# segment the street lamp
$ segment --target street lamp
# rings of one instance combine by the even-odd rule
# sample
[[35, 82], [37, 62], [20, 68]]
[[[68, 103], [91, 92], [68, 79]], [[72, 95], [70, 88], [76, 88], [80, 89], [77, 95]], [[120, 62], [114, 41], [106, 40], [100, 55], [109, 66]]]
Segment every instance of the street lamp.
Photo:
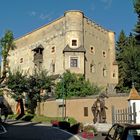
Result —
[[[63, 74], [62, 76], [60, 76], [61, 81], [62, 79], [62, 116], [63, 120], [65, 120], [66, 114], [66, 103], [65, 105], [66, 101], [64, 99], [65, 95], [64, 97], [64, 79]], [[64, 105], [65, 107], [65, 111], [64, 110]], [[64, 116], [64, 111], [65, 113], [65, 114]]]

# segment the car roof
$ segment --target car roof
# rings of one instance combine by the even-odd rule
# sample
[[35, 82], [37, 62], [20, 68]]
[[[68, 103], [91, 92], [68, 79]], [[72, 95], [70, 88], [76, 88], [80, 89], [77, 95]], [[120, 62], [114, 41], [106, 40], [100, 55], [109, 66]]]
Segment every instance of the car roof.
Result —
[[140, 124], [136, 124], [124, 123], [115, 123], [114, 126], [115, 124], [126, 128], [126, 127], [129, 128], [140, 128]]

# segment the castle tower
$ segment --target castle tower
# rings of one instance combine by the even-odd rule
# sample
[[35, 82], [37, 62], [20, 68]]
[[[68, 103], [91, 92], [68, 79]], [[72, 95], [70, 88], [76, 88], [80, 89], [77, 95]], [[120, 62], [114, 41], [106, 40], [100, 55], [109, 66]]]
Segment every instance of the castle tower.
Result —
[[82, 12], [80, 11], [68, 11], [64, 13], [65, 21], [65, 41], [66, 47], [64, 49], [64, 60], [65, 70], [70, 70], [72, 72], [80, 73], [84, 74], [84, 56], [85, 50], [83, 46], [83, 18], [84, 16]]

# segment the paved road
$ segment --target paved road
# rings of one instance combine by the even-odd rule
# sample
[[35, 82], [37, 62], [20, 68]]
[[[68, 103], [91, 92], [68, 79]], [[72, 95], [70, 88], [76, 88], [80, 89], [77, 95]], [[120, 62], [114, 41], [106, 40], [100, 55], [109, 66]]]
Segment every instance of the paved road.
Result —
[[0, 135], [0, 140], [80, 140], [80, 139], [68, 133], [64, 132], [59, 129], [57, 129], [53, 127], [47, 125], [34, 123], [24, 122], [20, 122], [14, 121], [16, 122], [9, 122], [8, 126], [6, 127], [7, 131], [7, 133], [3, 134]]
[[[79, 135], [74, 136], [69, 133], [66, 132], [62, 130], [52, 127], [51, 126], [47, 124], [33, 123], [28, 122], [14, 121], [9, 121], [7, 126], [6, 124], [7, 133], [1, 134], [0, 135], [0, 140], [86, 140], [86, 139], [79, 137], [77, 136]], [[94, 140], [102, 140], [104, 139], [99, 132], [98, 136], [95, 137]]]

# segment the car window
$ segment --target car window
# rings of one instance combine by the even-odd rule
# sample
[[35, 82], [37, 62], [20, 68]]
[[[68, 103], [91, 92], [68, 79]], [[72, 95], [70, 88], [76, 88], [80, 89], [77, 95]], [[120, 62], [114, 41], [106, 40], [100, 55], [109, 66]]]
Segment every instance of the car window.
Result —
[[124, 129], [122, 126], [118, 126], [116, 129], [115, 135], [115, 139], [118, 140], [120, 140], [122, 136]]
[[127, 140], [140, 140], [140, 128], [132, 128], [134, 129], [129, 129], [128, 131]]
[[108, 134], [108, 138], [109, 136], [112, 140], [114, 137], [115, 133], [117, 126], [118, 125], [114, 125], [110, 130]]

